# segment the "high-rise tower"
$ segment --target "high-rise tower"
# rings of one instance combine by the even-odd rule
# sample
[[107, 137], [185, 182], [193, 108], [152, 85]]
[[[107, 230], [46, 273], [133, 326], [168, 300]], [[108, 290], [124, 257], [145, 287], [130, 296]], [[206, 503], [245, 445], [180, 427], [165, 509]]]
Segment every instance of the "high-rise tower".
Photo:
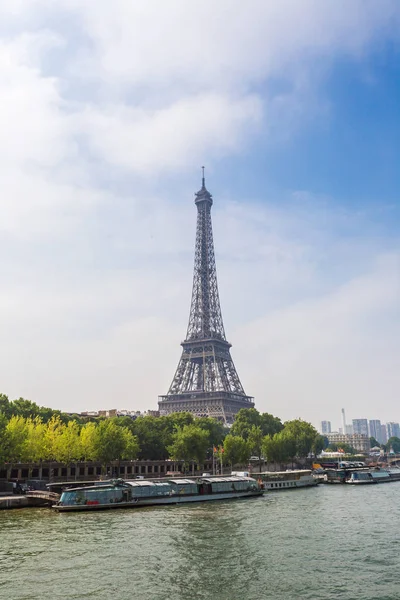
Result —
[[197, 416], [210, 416], [227, 423], [233, 423], [234, 415], [242, 408], [254, 408], [253, 398], [246, 395], [239, 378], [230, 354], [231, 345], [227, 342], [223, 324], [218, 291], [211, 217], [212, 195], [206, 190], [203, 166], [202, 188], [195, 195], [195, 203], [197, 207], [197, 222], [194, 269], [193, 287], [189, 321], [186, 338], [181, 344], [183, 348], [182, 355], [167, 395], [159, 397], [159, 408], [161, 414], [184, 411], [190, 412]]

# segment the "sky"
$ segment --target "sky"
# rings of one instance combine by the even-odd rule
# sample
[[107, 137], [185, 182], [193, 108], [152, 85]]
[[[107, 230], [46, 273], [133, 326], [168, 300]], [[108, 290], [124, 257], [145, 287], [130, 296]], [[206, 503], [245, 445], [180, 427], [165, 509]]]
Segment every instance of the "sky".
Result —
[[156, 409], [158, 396], [167, 392], [179, 359], [189, 317], [196, 218], [194, 194], [201, 186], [201, 165], [206, 166], [206, 184], [214, 199], [212, 212], [220, 296], [225, 328], [239, 376], [247, 394], [255, 397], [256, 407], [287, 420], [300, 417], [316, 424], [326, 418], [339, 428], [341, 407], [352, 417], [400, 421], [400, 4], [395, 0], [325, 0], [218, 0], [169, 0], [83, 0], [11, 0], [0, 4], [0, 336], [0, 391], [12, 398], [23, 397], [67, 412], [113, 408], [133, 410]]

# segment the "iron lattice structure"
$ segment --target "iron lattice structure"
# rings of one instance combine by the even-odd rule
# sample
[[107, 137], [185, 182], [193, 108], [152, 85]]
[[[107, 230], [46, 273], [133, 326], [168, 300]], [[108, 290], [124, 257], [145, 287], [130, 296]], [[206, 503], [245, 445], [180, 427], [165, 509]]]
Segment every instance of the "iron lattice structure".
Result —
[[211, 217], [212, 196], [205, 187], [204, 171], [203, 170], [202, 189], [194, 195], [197, 208], [197, 223], [193, 287], [189, 321], [186, 338], [182, 343], [183, 352], [167, 395], [159, 397], [160, 414], [169, 414], [173, 412], [188, 411], [197, 416], [211, 416], [228, 424], [233, 422], [235, 414], [242, 408], [254, 407], [253, 398], [246, 395], [239, 378], [230, 353], [231, 344], [226, 340], [221, 311], [218, 290]]

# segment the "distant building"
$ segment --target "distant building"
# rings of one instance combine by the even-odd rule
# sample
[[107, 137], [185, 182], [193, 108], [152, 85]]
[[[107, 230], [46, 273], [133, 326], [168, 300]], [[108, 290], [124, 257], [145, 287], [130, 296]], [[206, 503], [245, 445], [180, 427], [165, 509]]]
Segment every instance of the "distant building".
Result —
[[388, 422], [386, 425], [387, 433], [387, 438], [389, 439], [392, 437], [396, 437], [400, 438], [400, 427], [399, 423], [392, 422]]
[[148, 416], [160, 417], [160, 414], [158, 410], [148, 410], [143, 412], [139, 411], [134, 411], [123, 409], [109, 409], [107, 410], [101, 410], [95, 413], [88, 412], [84, 413], [81, 413], [81, 416], [96, 416], [109, 418], [114, 417], [129, 417], [134, 420], [139, 417]]
[[383, 443], [381, 441], [381, 424], [380, 420], [369, 420], [369, 435], [370, 437], [374, 437], [379, 443]]
[[366, 419], [354, 419], [352, 420], [353, 430], [353, 434], [357, 434], [364, 435], [368, 437], [369, 437], [368, 424], [368, 420]]
[[359, 452], [364, 453], [368, 453], [370, 449], [370, 444], [368, 435], [360, 434], [356, 434], [348, 435], [341, 433], [331, 433], [326, 435], [330, 443], [341, 444], [347, 444], [351, 446]]
[[380, 440], [377, 440], [382, 444], [386, 444], [388, 440], [387, 433], [387, 428], [385, 424], [382, 424], [381, 427], [381, 431]]
[[102, 410], [98, 411], [99, 417], [106, 417], [108, 418], [117, 416], [117, 409], [111, 409], [107, 410]]
[[351, 425], [347, 425], [346, 423], [346, 428], [345, 433], [348, 435], [352, 435], [353, 433], [353, 426]]
[[326, 421], [321, 421], [321, 433], [324, 435], [330, 433], [331, 433], [331, 423], [332, 422], [324, 420]]
[[343, 408], [341, 409], [342, 421], [342, 432], [345, 433], [346, 433], [346, 422], [345, 409]]

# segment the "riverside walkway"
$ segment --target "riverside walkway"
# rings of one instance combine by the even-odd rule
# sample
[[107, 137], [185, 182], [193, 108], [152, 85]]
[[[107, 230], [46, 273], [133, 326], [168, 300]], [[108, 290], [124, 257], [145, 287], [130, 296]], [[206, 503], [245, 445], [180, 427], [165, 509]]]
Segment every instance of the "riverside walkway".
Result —
[[60, 496], [59, 494], [52, 492], [35, 490], [27, 492], [25, 495], [20, 495], [0, 496], [0, 509], [8, 509], [41, 506], [51, 506], [59, 500]]

